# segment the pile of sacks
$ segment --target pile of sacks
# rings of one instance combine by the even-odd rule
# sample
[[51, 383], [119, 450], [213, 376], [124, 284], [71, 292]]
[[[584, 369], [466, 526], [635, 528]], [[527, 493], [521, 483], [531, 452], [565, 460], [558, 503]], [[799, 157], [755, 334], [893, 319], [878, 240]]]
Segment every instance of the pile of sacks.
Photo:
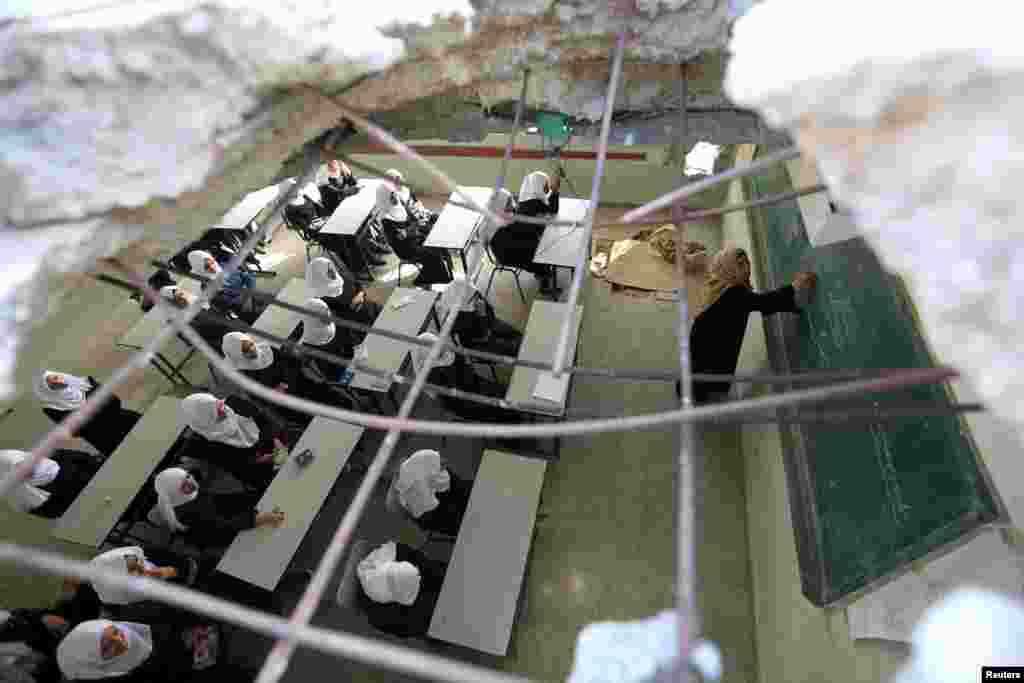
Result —
[[647, 290], [674, 290], [678, 288], [677, 267], [678, 252], [682, 253], [684, 273], [688, 275], [703, 275], [710, 260], [706, 247], [701, 242], [685, 241], [679, 244], [677, 227], [668, 223], [658, 228], [643, 231], [626, 240], [615, 241], [608, 251], [600, 251], [591, 261], [591, 272], [596, 277], [602, 277], [615, 284]]

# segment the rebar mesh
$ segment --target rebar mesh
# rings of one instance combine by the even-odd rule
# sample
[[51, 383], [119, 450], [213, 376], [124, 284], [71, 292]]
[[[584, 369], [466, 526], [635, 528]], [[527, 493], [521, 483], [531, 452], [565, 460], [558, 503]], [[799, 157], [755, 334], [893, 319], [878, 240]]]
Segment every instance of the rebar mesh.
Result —
[[[309, 621], [402, 434], [412, 433], [467, 437], [491, 435], [494, 424], [414, 420], [409, 418], [422, 392], [444, 393], [446, 388], [426, 384], [426, 378], [443, 351], [450, 348], [464, 355], [546, 370], [620, 378], [674, 381], [677, 373], [638, 373], [570, 367], [569, 328], [561, 329], [558, 347], [549, 364], [530, 363], [451, 345], [449, 337], [462, 301], [450, 308], [425, 362], [413, 376], [389, 375], [390, 379], [411, 385], [395, 418], [339, 409], [273, 391], [240, 374], [200, 337], [188, 323], [254, 249], [269, 227], [279, 222], [282, 209], [315, 176], [319, 158], [309, 159], [304, 176], [276, 201], [272, 214], [183, 313], [172, 308], [147, 286], [141, 274], [115, 262], [133, 286], [143, 290], [170, 322], [146, 347], [127, 362], [66, 421], [52, 428], [11, 475], [0, 483], [0, 497], [29, 476], [34, 466], [86, 422], [134, 370], [145, 367], [154, 353], [174, 334], [181, 334], [225, 377], [253, 396], [282, 407], [387, 432], [384, 439], [293, 614], [287, 620], [188, 589], [97, 568], [50, 553], [9, 544], [0, 546], [0, 559], [39, 570], [91, 580], [101, 578], [112, 586], [130, 589], [147, 597], [273, 636], [277, 640], [259, 676], [259, 683], [276, 683], [285, 672], [294, 649], [300, 645], [376, 666], [440, 681], [511, 683], [521, 678], [357, 636], [311, 627]], [[683, 432], [678, 519], [678, 591], [682, 614], [694, 623], [684, 624], [680, 655], [683, 662], [698, 628], [693, 605], [694, 565], [697, 479], [689, 464], [699, 455], [700, 443], [693, 433], [694, 423], [760, 417], [778, 408], [918, 384], [943, 382], [957, 375], [947, 368], [798, 375], [731, 375], [729, 380], [773, 383], [824, 382], [828, 385], [706, 407], [692, 407], [690, 383], [693, 379], [725, 379], [721, 376], [690, 374], [686, 342], [689, 328], [684, 284], [680, 286], [679, 324], [683, 395], [682, 408], [655, 414], [573, 421], [542, 425], [500, 426], [507, 437], [546, 438], [679, 424]], [[336, 105], [339, 115], [404, 158], [415, 162], [464, 201], [454, 203], [479, 212], [499, 225], [509, 224], [511, 216], [495, 213], [466, 196], [445, 173], [398, 140], [312, 86], [306, 86]], [[686, 185], [625, 214], [621, 222], [634, 222], [648, 214], [722, 182], [746, 175], [798, 155], [795, 149], [783, 150], [755, 163]], [[607, 129], [618, 85], [625, 35], [620, 33], [616, 43], [596, 173], [584, 228], [588, 238], [594, 225], [608, 143]], [[568, 298], [570, 311], [580, 297], [589, 258], [589, 240], [585, 240], [585, 253], [581, 255]], [[383, 334], [424, 346], [418, 338], [383, 332], [329, 316], [330, 321], [374, 334]], [[763, 200], [693, 214], [688, 217], [708, 216], [767, 203]], [[515, 135], [511, 135], [494, 189], [502, 187]], [[772, 198], [777, 201], [824, 189], [817, 186]], [[316, 317], [320, 314], [275, 301], [279, 305]], [[479, 400], [489, 398], [448, 391], [450, 395]], [[556, 220], [533, 219], [532, 223], [564, 224]], [[521, 112], [526, 91], [525, 81], [516, 117]], [[340, 155], [355, 167], [373, 169]], [[466, 276], [474, 283], [480, 271]]]

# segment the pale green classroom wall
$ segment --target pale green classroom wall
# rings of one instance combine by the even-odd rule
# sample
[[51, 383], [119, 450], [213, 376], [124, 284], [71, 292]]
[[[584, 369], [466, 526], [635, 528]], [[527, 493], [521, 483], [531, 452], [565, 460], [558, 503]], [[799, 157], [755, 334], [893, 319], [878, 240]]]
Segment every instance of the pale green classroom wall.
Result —
[[[646, 161], [613, 160], [606, 163], [601, 195], [601, 204], [641, 204], [678, 187], [680, 170], [678, 166], [665, 166], [666, 147], [661, 145], [611, 146], [608, 151], [646, 153]], [[489, 157], [428, 157], [429, 161], [440, 167], [459, 184], [474, 186], [494, 185], [502, 159]], [[414, 186], [435, 188], [435, 192], [443, 194], [438, 183], [416, 164], [393, 155], [357, 154], [352, 158], [382, 170], [393, 168], [401, 172], [406, 182]], [[535, 170], [551, 173], [558, 167], [552, 159], [513, 159], [509, 163], [505, 187], [516, 194], [525, 175]], [[590, 197], [596, 160], [564, 160], [563, 165], [578, 197]], [[718, 207], [721, 203], [725, 188], [700, 194], [690, 202], [694, 207]], [[541, 149], [539, 135], [519, 135], [516, 140], [516, 149]], [[477, 144], [459, 144], [460, 147], [506, 147], [506, 135], [490, 135], [484, 142]], [[429, 145], [452, 146], [450, 142], [443, 140], [408, 141], [410, 145]], [[561, 194], [565, 196], [574, 196], [570, 184], [563, 179]], [[579, 145], [571, 148], [590, 151], [590, 147]], [[357, 175], [366, 175], [361, 170], [353, 169]]]
[[[823, 610], [814, 606], [802, 595], [782, 455], [782, 443], [779, 428], [773, 425], [743, 426], [742, 439], [746, 472], [747, 529], [755, 616], [759, 683], [884, 682], [897, 670], [903, 660], [905, 647], [880, 641], [854, 641], [850, 638], [844, 609]], [[749, 320], [738, 368], [739, 372], [770, 371], [764, 324], [760, 316], [754, 315]], [[727, 213], [723, 218], [723, 241], [755, 253], [746, 212]], [[729, 183], [727, 203], [744, 201], [741, 181]], [[737, 161], [752, 159], [753, 147], [745, 144], [737, 151]], [[752, 278], [756, 289], [762, 286], [756, 268]]]

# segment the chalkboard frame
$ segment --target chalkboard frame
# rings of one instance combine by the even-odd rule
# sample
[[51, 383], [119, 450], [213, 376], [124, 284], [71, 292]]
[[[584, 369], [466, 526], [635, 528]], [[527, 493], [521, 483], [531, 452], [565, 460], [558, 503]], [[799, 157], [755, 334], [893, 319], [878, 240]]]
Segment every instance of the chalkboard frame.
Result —
[[[996, 509], [996, 516], [983, 519], [964, 518], [952, 527], [960, 529], [957, 537], [932, 549], [921, 556], [907, 561], [853, 591], [840, 592], [830, 585], [824, 558], [820, 554], [821, 529], [816, 514], [817, 508], [815, 475], [806, 440], [808, 427], [791, 422], [779, 425], [783, 448], [783, 464], [789, 493], [788, 498], [797, 549], [798, 566], [803, 593], [809, 601], [819, 607], [836, 608], [845, 606], [868, 592], [897, 578], [912, 569], [914, 565], [951, 552], [986, 530], [1007, 522], [1008, 514], [982, 458], [964, 416], [957, 416], [975, 463]], [[767, 350], [774, 370], [781, 373], [794, 372], [785, 343], [787, 336], [793, 334], [794, 322], [785, 316], [766, 316], [762, 319], [765, 326]], [[746, 211], [751, 227], [751, 240], [755, 248], [754, 264], [764, 288], [774, 288], [789, 284], [776, 278], [767, 260], [766, 222], [759, 210]], [[914, 345], [935, 364], [935, 358], [922, 333], [922, 327], [905, 282], [896, 275], [885, 273], [915, 331]], [[749, 178], [742, 181], [745, 197], [752, 199], [757, 197], [753, 181]], [[777, 411], [780, 418], [795, 417], [797, 408], [782, 408]], [[949, 385], [943, 385], [944, 393], [951, 402], [954, 398]], [[792, 390], [800, 387], [789, 385], [784, 390]]]

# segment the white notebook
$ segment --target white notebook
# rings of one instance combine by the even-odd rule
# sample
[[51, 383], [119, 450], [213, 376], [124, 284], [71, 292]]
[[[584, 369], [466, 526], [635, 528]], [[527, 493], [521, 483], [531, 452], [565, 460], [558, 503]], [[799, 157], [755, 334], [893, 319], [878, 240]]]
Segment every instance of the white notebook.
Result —
[[560, 377], [556, 378], [551, 372], [541, 372], [538, 376], [532, 392], [533, 397], [554, 403], [560, 403], [565, 395], [570, 377], [570, 373], [563, 373]]

